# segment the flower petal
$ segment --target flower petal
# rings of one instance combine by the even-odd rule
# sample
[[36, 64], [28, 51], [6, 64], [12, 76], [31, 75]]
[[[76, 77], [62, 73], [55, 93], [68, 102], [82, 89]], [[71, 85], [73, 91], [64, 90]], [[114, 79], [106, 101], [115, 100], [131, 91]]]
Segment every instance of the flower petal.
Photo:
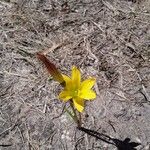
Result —
[[70, 77], [66, 76], [68, 75], [62, 74], [63, 78], [65, 81], [66, 83], [67, 81], [67, 83], [71, 81]]
[[96, 93], [92, 90], [82, 90], [81, 92], [80, 90], [79, 97], [87, 100], [95, 99], [96, 97]]
[[94, 78], [90, 78], [85, 80], [81, 83], [81, 90], [90, 90], [94, 85], [96, 81], [96, 79]]
[[74, 87], [75, 88], [79, 88], [81, 80], [81, 74], [79, 70], [78, 70], [76, 66], [73, 66], [72, 69], [72, 74], [71, 79], [72, 77], [72, 83]]
[[80, 112], [82, 112], [84, 108], [84, 100], [80, 98], [76, 97], [78, 98], [73, 98], [73, 102], [76, 109]]
[[69, 91], [62, 91], [59, 95], [59, 99], [61, 99], [65, 102], [72, 98], [72, 96], [70, 96]]
[[67, 88], [68, 90], [71, 89], [72, 83], [71, 79], [69, 78], [71, 77], [66, 76], [68, 75], [62, 74], [63, 78], [65, 82], [65, 86], [64, 84], [66, 90]]

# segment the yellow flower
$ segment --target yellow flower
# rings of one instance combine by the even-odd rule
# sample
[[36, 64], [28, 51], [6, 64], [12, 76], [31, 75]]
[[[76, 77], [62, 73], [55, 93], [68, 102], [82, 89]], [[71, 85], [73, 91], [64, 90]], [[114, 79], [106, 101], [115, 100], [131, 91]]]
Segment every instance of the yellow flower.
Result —
[[71, 78], [65, 75], [62, 75], [65, 81], [65, 87], [63, 91], [59, 94], [59, 98], [63, 100], [65, 102], [72, 99], [74, 106], [79, 112], [82, 112], [84, 108], [84, 99], [89, 100], [96, 98], [96, 93], [91, 89], [95, 83], [96, 82], [95, 78], [91, 78], [87, 79], [82, 82], [81, 81], [81, 74], [77, 67], [73, 66], [72, 69], [72, 73]]

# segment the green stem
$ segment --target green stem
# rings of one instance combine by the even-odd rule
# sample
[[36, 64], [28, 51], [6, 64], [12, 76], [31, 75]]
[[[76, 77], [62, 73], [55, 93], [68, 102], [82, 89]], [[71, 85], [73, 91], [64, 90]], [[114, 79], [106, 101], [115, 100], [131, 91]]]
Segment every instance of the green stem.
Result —
[[[67, 110], [69, 109], [65, 109], [66, 111], [77, 124], [78, 127], [81, 127], [81, 123], [82, 125], [81, 120], [81, 115], [79, 112], [79, 119], [78, 117], [75, 109], [74, 108], [72, 98], [70, 101], [70, 105], [73, 111], [74, 115], [74, 117], [70, 111]], [[61, 83], [61, 86], [65, 87], [65, 83], [66, 85], [65, 81]]]
[[76, 123], [76, 120], [73, 114], [66, 108], [65, 109], [65, 110]]
[[75, 122], [76, 122], [78, 127], [81, 127], [81, 121], [78, 117], [75, 109], [74, 108], [72, 100], [70, 100], [70, 105], [72, 109], [74, 114]]

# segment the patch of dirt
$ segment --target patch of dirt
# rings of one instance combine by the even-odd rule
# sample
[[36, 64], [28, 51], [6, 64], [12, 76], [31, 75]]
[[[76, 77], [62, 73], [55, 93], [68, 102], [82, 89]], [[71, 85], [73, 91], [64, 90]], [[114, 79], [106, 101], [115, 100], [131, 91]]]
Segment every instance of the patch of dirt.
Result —
[[0, 0], [0, 149], [5, 150], [29, 150], [33, 149], [48, 150], [87, 150], [108, 149], [113, 150], [117, 148], [105, 143], [90, 136], [76, 129], [76, 125], [66, 113], [62, 113], [64, 104], [57, 98], [61, 88], [56, 82], [48, 79], [48, 75], [46, 70], [36, 57], [35, 53], [42, 50], [49, 51], [47, 55], [50, 60], [64, 73], [69, 74], [73, 64], [82, 70], [83, 78], [90, 76], [95, 76], [97, 80], [96, 86], [94, 88], [97, 94], [97, 98], [93, 101], [86, 103], [86, 109], [82, 115], [84, 127], [97, 130], [101, 133], [105, 133], [111, 137], [121, 139], [130, 138], [134, 141], [142, 144], [136, 148], [139, 150], [150, 150], [150, 51], [150, 4], [149, 0], [106, 0], [72, 0], [68, 1], [58, 0]]

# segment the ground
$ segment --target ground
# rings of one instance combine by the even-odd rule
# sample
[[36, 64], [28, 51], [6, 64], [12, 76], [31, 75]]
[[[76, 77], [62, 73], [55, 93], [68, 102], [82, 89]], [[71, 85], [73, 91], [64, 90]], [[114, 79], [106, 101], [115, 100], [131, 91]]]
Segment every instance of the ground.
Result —
[[46, 55], [58, 68], [62, 72], [69, 75], [73, 65], [76, 65], [82, 71], [83, 79], [89, 76], [95, 77], [97, 82], [94, 88], [97, 94], [97, 98], [93, 101], [87, 102], [85, 110], [82, 114], [83, 127], [90, 129], [106, 134], [113, 138], [121, 140], [128, 138], [135, 142], [141, 143], [137, 150], [150, 150], [150, 49], [150, 0], [144, 0], [63, 0], [0, 0], [0, 150], [101, 150], [115, 150], [116, 147], [88, 135], [76, 128], [76, 125], [67, 113], [62, 113], [65, 105], [62, 101], [58, 99], [58, 95], [61, 90], [61, 86], [56, 82], [50, 79], [48, 74], [42, 63], [36, 58], [36, 53], [40, 51], [44, 51]]

